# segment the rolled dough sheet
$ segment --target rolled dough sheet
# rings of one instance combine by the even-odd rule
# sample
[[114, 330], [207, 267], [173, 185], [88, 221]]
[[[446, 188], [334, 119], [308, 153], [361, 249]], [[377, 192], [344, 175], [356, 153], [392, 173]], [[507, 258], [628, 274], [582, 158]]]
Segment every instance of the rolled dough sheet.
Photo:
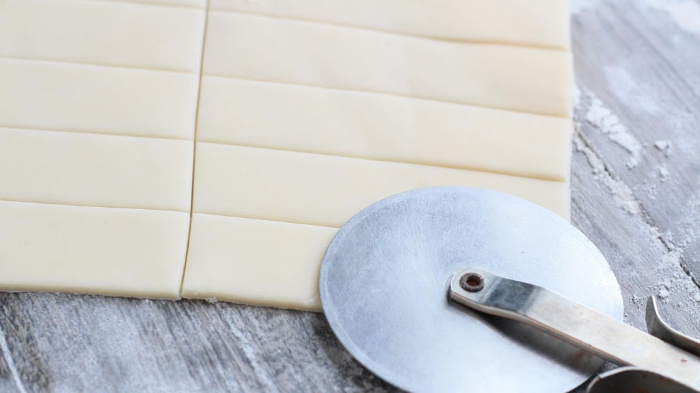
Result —
[[9, 59], [0, 59], [0, 78], [2, 85], [0, 92], [0, 127], [11, 127], [154, 137], [193, 140], [199, 81], [198, 75], [182, 73], [73, 64]]
[[133, 3], [110, 1], [17, 0], [0, 2], [0, 57], [53, 60], [105, 65], [162, 69], [198, 73], [204, 33], [204, 10], [176, 7], [137, 6]]
[[561, 16], [568, 15], [568, 1], [564, 0], [433, 0], [429, 1], [413, 0], [362, 0], [344, 1], [308, 0], [210, 0], [209, 5], [210, 10], [224, 10], [251, 13], [319, 22], [455, 41], [469, 41], [503, 43], [561, 49], [569, 48], [569, 19]]
[[569, 189], [567, 183], [502, 175], [482, 172], [323, 155], [197, 142], [196, 156], [193, 212], [335, 227], [339, 227], [360, 210], [374, 202], [394, 194], [412, 189], [435, 186], [466, 186], [487, 188], [510, 193], [535, 202], [567, 218], [569, 207]]
[[[360, 0], [352, 2], [309, 0], [211, 1], [204, 54], [201, 113], [197, 114], [205, 0], [26, 0], [0, 3], [0, 128], [0, 198], [17, 201], [0, 201], [0, 287], [5, 289], [79, 292], [178, 299], [184, 269], [183, 296], [319, 311], [317, 280], [322, 254], [339, 226], [368, 204], [401, 191], [426, 186], [464, 185], [491, 188], [522, 196], [568, 217], [571, 60], [565, 2], [554, 0], [438, 0], [407, 5], [403, 0]], [[188, 239], [190, 187], [195, 193], [188, 263], [184, 266]], [[194, 187], [191, 183], [195, 118], [199, 118]]]
[[193, 155], [193, 141], [187, 141], [118, 136], [0, 128], [0, 176], [0, 200], [21, 201], [91, 206], [155, 209], [186, 212], [190, 211]]
[[189, 224], [189, 214], [178, 212], [82, 207], [0, 201], [0, 286], [5, 290], [91, 293], [106, 295], [147, 297], [173, 299], [178, 299], [185, 258]]
[[367, 91], [565, 117], [570, 116], [571, 54], [564, 51], [497, 45], [470, 44], [440, 41], [330, 25], [235, 13], [210, 11], [207, 25], [207, 39], [203, 66], [205, 74], [257, 80], [281, 82], [350, 90]]
[[211, 142], [286, 150], [469, 169], [554, 180], [567, 181], [569, 174], [570, 151], [572, 123], [570, 119], [392, 96], [294, 85], [204, 76], [201, 88], [197, 132], [198, 141]]
[[182, 290], [182, 297], [219, 300], [268, 306], [321, 311], [318, 290], [318, 279], [320, 262], [327, 246], [337, 231], [333, 228], [194, 213], [192, 219], [192, 232], [189, 246], [187, 268]]
[[0, 168], [0, 201], [0, 216], [0, 288], [8, 290], [54, 291], [178, 299], [188, 242], [195, 119], [199, 85], [199, 69], [205, 16], [202, 1], [134, 1], [20, 0], [0, 3], [0, 128]]
[[[568, 15], [564, 1], [548, 9], [518, 0], [508, 1], [502, 19], [474, 15], [487, 23], [465, 23], [470, 17], [454, 12], [454, 24], [447, 8], [460, 6], [463, 13], [472, 6], [498, 13], [497, 2], [439, 0], [409, 7], [394, 0], [331, 2], [304, 0], [243, 2], [211, 0], [203, 65], [197, 135], [192, 228], [182, 296], [306, 310], [320, 310], [317, 279], [323, 253], [336, 229], [361, 209], [389, 195], [420, 187], [455, 185], [490, 188], [519, 195], [569, 218], [569, 179], [571, 54], [567, 51], [532, 47], [568, 48]], [[507, 42], [521, 26], [533, 26], [521, 36], [531, 47], [483, 44], [489, 42]], [[499, 23], [510, 24], [503, 34], [490, 35], [488, 23], [498, 29]], [[519, 6], [520, 24], [507, 21]], [[551, 30], [541, 35], [536, 26]], [[443, 24], [426, 22], [437, 17]], [[531, 22], [542, 16], [547, 22]]]

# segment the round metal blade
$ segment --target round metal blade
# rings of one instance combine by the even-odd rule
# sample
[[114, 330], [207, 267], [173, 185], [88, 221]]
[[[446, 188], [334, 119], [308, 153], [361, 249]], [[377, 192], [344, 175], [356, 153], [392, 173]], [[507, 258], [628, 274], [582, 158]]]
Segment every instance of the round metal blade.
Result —
[[393, 385], [414, 392], [566, 392], [581, 384], [602, 365], [602, 361], [536, 330], [516, 322], [483, 315], [447, 301], [447, 285], [454, 272], [468, 265], [477, 265], [503, 276], [545, 287], [619, 320], [623, 317], [623, 305], [619, 286], [606, 260], [585, 236], [560, 217], [530, 202], [499, 192], [459, 187], [447, 187], [416, 190], [390, 197], [363, 210], [342, 227], [325, 253], [320, 276], [320, 293], [324, 312], [334, 332], [348, 351], [369, 370]]

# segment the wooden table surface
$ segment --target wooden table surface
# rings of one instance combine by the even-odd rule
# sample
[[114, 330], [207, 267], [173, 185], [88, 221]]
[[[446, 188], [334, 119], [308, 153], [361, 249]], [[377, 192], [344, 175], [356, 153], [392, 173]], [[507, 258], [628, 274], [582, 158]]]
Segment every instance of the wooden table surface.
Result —
[[[700, 338], [700, 109], [700, 3], [696, 0], [572, 0], [572, 23], [576, 73], [576, 133], [573, 149], [572, 184], [572, 222], [599, 247], [612, 266], [623, 289], [627, 322], [642, 329], [645, 298], [651, 294], [663, 295], [662, 309], [674, 326]], [[337, 342], [322, 314], [193, 301], [174, 302], [52, 294], [18, 294], [0, 293], [0, 392], [155, 392], [316, 391], [325, 392], [394, 391], [358, 364]]]

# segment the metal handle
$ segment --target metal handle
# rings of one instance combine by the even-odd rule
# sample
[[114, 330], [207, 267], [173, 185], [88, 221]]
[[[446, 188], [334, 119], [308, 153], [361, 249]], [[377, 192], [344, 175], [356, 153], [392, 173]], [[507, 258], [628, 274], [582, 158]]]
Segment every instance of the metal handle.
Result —
[[686, 335], [670, 326], [662, 317], [658, 308], [657, 299], [653, 296], [648, 299], [645, 316], [648, 332], [652, 335], [676, 347], [684, 350], [696, 356], [700, 357], [700, 341]]
[[477, 267], [468, 267], [455, 274], [450, 284], [449, 297], [456, 302], [471, 308], [485, 313], [519, 321], [534, 327], [582, 349], [619, 365], [627, 365], [654, 372], [700, 392], [700, 358], [664, 342], [659, 339], [609, 317], [556, 293], [534, 285], [504, 278]]

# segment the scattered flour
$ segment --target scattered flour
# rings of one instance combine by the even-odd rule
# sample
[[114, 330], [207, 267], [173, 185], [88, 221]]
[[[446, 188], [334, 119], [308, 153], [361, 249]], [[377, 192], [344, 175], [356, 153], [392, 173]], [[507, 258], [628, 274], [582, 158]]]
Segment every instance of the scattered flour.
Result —
[[646, 0], [641, 2], [649, 9], [666, 14], [677, 26], [688, 33], [700, 35], [700, 3], [693, 0]]
[[639, 78], [634, 72], [636, 64], [631, 64], [627, 62], [617, 63], [618, 64], [609, 65], [604, 68], [604, 72], [607, 84], [615, 96], [630, 104], [630, 109], [646, 116], [667, 116], [668, 114], [659, 102], [658, 90], [647, 81]]
[[659, 140], [654, 143], [654, 147], [660, 151], [663, 152], [666, 157], [670, 157], [671, 154], [672, 144], [670, 141], [663, 140]]
[[628, 152], [630, 156], [627, 162], [627, 167], [631, 169], [638, 166], [643, 146], [633, 135], [628, 132], [626, 128], [615, 114], [603, 105], [599, 99], [590, 93], [589, 96], [590, 104], [585, 114], [585, 120], [591, 124], [607, 136], [611, 140]]
[[[608, 189], [617, 205], [630, 215], [640, 216], [639, 223], [641, 231], [648, 234], [650, 243], [662, 242], [667, 251], [654, 269], [657, 276], [664, 279], [657, 284], [655, 293], [668, 304], [672, 304], [682, 309], [690, 320], [700, 320], [700, 310], [697, 305], [700, 301], [700, 288], [684, 270], [681, 258], [685, 247], [700, 237], [696, 229], [700, 220], [700, 194], [695, 203], [691, 202], [688, 213], [681, 224], [680, 240], [674, 242], [670, 233], [663, 233], [655, 226], [649, 223], [643, 218], [641, 205], [630, 188], [607, 168], [605, 162], [581, 133], [577, 132], [574, 138], [574, 148], [585, 156], [596, 179]], [[578, 130], [582, 122], [588, 123], [630, 154], [626, 167], [633, 168], [638, 165], [645, 146], [630, 133], [615, 114], [605, 107], [603, 103], [583, 86], [577, 86], [574, 97], [576, 104], [575, 126]], [[672, 146], [669, 141], [657, 141], [652, 145], [668, 157]], [[631, 302], [641, 309], [646, 306], [645, 295], [632, 294]], [[660, 165], [655, 169], [662, 182], [669, 177], [669, 172], [665, 165]], [[655, 289], [645, 288], [651, 292]]]
[[612, 177], [610, 173], [606, 170], [603, 160], [593, 151], [589, 148], [579, 134], [574, 139], [574, 145], [577, 151], [583, 153], [586, 157], [596, 178], [602, 182], [608, 189], [611, 193], [616, 203], [628, 213], [632, 215], [637, 215], [641, 211], [639, 202], [635, 199], [631, 190], [626, 184], [618, 179]]

